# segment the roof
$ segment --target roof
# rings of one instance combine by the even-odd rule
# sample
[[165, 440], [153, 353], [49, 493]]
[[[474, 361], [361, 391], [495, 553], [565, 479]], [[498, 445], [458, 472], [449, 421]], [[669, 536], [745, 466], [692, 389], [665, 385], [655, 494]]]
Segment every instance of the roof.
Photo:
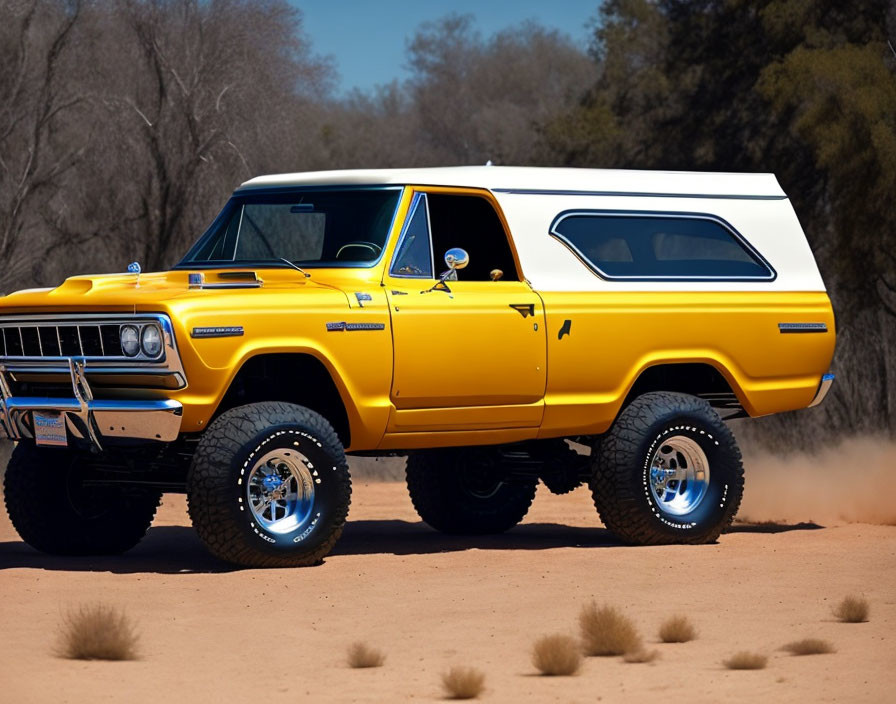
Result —
[[699, 195], [711, 197], [737, 197], [774, 199], [786, 197], [773, 174], [653, 171], [499, 166], [457, 166], [453, 167], [399, 169], [336, 170], [260, 176], [243, 183], [239, 190], [291, 186], [338, 185], [432, 185], [482, 188], [497, 192], [545, 192], [618, 195]]

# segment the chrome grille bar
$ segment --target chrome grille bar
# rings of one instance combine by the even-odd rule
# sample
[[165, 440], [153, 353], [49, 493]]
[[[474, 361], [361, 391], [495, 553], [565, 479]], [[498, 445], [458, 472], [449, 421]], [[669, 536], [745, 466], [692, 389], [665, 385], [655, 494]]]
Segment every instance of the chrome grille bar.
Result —
[[166, 335], [174, 336], [167, 317], [155, 314], [117, 315], [94, 315], [86, 314], [78, 316], [29, 316], [0, 318], [0, 358], [17, 361], [26, 360], [62, 360], [76, 356], [91, 360], [125, 361], [130, 362], [164, 362], [165, 355], [155, 359], [145, 357], [142, 350], [134, 357], [125, 356], [119, 345], [113, 343], [113, 337], [117, 343], [118, 332], [123, 325], [134, 325], [140, 332], [146, 324], [158, 323]]

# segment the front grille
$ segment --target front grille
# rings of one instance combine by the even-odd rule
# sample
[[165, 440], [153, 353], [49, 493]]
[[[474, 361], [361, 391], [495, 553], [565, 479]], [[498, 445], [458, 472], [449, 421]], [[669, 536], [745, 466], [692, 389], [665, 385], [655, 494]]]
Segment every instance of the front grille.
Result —
[[3, 323], [0, 328], [0, 357], [26, 357], [30, 358], [78, 356], [100, 358], [120, 358], [124, 357], [120, 342], [120, 323], [77, 324], [31, 323], [26, 321], [20, 324]]

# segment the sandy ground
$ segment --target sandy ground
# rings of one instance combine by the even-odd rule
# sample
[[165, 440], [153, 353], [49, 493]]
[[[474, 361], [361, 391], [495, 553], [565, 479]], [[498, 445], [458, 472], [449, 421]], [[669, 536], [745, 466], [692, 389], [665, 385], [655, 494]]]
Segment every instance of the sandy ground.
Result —
[[[142, 544], [120, 559], [71, 559], [42, 556], [21, 543], [4, 516], [0, 524], [0, 702], [293, 702], [434, 700], [441, 697], [439, 674], [453, 664], [475, 664], [487, 673], [485, 701], [608, 702], [657, 701], [892, 702], [896, 693], [896, 527], [864, 524], [739, 525], [710, 547], [623, 548], [599, 524], [584, 488], [559, 498], [541, 490], [525, 523], [503, 536], [475, 539], [443, 537], [419, 523], [401, 483], [356, 483], [350, 523], [335, 553], [320, 567], [294, 570], [230, 570], [207, 555], [189, 525], [182, 496], [166, 496], [157, 521]], [[575, 633], [578, 610], [590, 599], [618, 605], [631, 615], [661, 659], [652, 664], [625, 664], [618, 658], [589, 658], [578, 677], [536, 677], [528, 655], [534, 638], [551, 632]], [[142, 659], [123, 663], [66, 661], [52, 655], [59, 622], [67, 608], [97, 600], [119, 605], [136, 619], [141, 635]], [[687, 613], [700, 629], [697, 641], [679, 645], [658, 644], [654, 634], [663, 617]], [[831, 604], [847, 593], [863, 593], [873, 605], [870, 623], [840, 624], [831, 617]], [[388, 652], [384, 668], [352, 671], [343, 663], [347, 645], [360, 638]], [[796, 658], [778, 650], [786, 642], [809, 635], [830, 639], [838, 653]], [[740, 648], [760, 651], [771, 656], [766, 670], [731, 672], [720, 661]]]

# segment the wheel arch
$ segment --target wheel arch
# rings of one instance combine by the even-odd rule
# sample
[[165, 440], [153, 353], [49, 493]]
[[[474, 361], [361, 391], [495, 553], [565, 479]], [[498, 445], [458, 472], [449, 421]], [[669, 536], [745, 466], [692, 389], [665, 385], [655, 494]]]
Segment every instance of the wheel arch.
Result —
[[350, 447], [352, 435], [352, 417], [357, 415], [356, 410], [350, 401], [350, 397], [339, 375], [321, 358], [309, 351], [279, 352], [259, 351], [245, 358], [231, 378], [223, 395], [215, 408], [212, 420], [228, 410], [237, 406], [264, 401], [280, 401], [304, 406], [320, 414], [331, 423], [344, 447]]
[[619, 411], [627, 407], [635, 398], [649, 392], [662, 391], [684, 393], [705, 399], [726, 419], [748, 416], [746, 400], [742, 390], [733, 375], [723, 366], [712, 360], [698, 361], [657, 361], [642, 367], [629, 387]]

